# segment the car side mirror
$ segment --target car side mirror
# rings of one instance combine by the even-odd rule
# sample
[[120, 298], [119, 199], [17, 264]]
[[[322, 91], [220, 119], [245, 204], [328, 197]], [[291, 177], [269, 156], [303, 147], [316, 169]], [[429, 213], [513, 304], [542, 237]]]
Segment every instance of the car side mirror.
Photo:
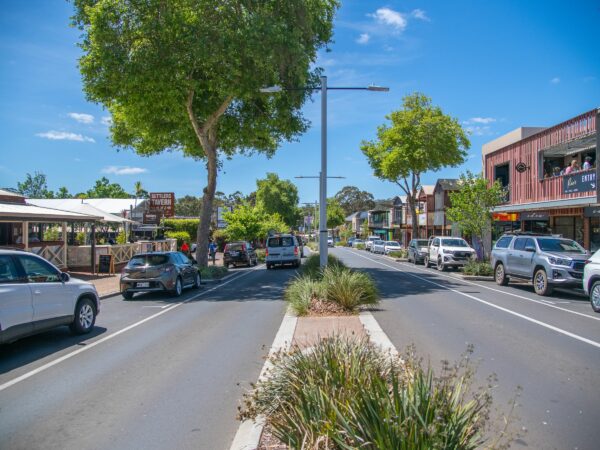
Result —
[[60, 280], [64, 283], [69, 281], [70, 280], [70, 276], [69, 274], [65, 272], [61, 272], [60, 275]]

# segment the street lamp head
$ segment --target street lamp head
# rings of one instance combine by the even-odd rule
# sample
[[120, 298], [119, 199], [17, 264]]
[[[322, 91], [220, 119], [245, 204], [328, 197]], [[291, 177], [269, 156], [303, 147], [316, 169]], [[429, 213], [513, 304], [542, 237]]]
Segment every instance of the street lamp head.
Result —
[[369, 85], [367, 88], [367, 90], [372, 91], [387, 92], [389, 91], [389, 87], [378, 86], [374, 85]]
[[273, 86], [261, 88], [258, 90], [262, 93], [277, 93], [282, 91], [283, 90], [281, 86], [276, 85], [274, 86]]

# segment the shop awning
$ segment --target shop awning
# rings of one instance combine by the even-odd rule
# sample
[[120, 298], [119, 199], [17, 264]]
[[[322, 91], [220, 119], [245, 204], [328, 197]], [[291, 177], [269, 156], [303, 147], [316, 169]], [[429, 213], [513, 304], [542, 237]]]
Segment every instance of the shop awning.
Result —
[[102, 216], [91, 214], [84, 214], [75, 212], [59, 210], [32, 205], [9, 203], [0, 203], [0, 221], [20, 221], [43, 222], [92, 222], [102, 220]]

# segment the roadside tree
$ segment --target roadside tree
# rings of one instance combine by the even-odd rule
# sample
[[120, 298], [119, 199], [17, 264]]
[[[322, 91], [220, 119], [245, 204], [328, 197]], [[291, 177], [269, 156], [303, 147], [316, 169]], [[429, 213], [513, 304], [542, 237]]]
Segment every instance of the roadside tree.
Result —
[[192, 217], [197, 217], [200, 215], [201, 207], [201, 198], [189, 195], [183, 197], [177, 198], [175, 206], [175, 213], [177, 216]]
[[106, 177], [102, 177], [102, 178], [96, 181], [94, 187], [86, 192], [86, 198], [129, 198], [132, 196], [124, 190], [118, 183], [111, 183]]
[[233, 211], [224, 213], [224, 219], [227, 224], [225, 231], [229, 240], [245, 240], [253, 242], [266, 237], [269, 231], [284, 232], [288, 230], [288, 227], [277, 213], [273, 214], [268, 214], [261, 208], [245, 204], [237, 206]]
[[28, 198], [54, 198], [53, 192], [48, 190], [47, 183], [47, 178], [45, 174], [35, 171], [33, 176], [29, 173], [26, 174], [26, 179], [22, 183], [17, 181], [17, 188], [18, 192]]
[[268, 0], [253, 2], [210, 0], [180, 0], [173, 2], [154, 0], [139, 2], [125, 1], [73, 0], [75, 7], [73, 22], [83, 33], [80, 44], [83, 54], [79, 62], [85, 92], [89, 100], [103, 104], [111, 113], [113, 120], [110, 130], [113, 144], [121, 148], [132, 148], [140, 155], [151, 155], [176, 149], [188, 157], [206, 162], [207, 177], [199, 223], [197, 260], [200, 266], [207, 266], [209, 227], [217, 181], [217, 171], [223, 158], [256, 151], [271, 156], [282, 141], [290, 140], [307, 129], [308, 124], [300, 109], [311, 94], [305, 90], [288, 90], [279, 95], [269, 96], [259, 93], [261, 87], [275, 85], [290, 87], [318, 85], [320, 70], [314, 66], [318, 50], [332, 40], [333, 18], [338, 6], [337, 0]]
[[448, 220], [457, 224], [463, 233], [472, 237], [473, 241], [477, 239], [484, 244], [484, 255], [486, 259], [490, 252], [489, 243], [487, 237], [491, 231], [492, 217], [492, 209], [504, 202], [506, 192], [498, 180], [491, 184], [481, 175], [475, 175], [468, 170], [465, 174], [461, 174], [459, 182], [459, 190], [450, 193], [450, 201], [451, 205], [446, 211]]
[[366, 211], [375, 207], [375, 203], [373, 195], [366, 191], [362, 191], [354, 186], [344, 186], [339, 192], [335, 194], [334, 199], [338, 201], [339, 204], [343, 209], [346, 216], [359, 211]]
[[256, 204], [268, 214], [279, 214], [283, 220], [290, 228], [296, 225], [301, 216], [300, 209], [298, 208], [299, 198], [297, 187], [291, 181], [280, 179], [276, 173], [268, 173], [266, 179], [257, 180]]
[[149, 198], [149, 193], [144, 189], [142, 184], [141, 181], [137, 181], [134, 183], [134, 187], [135, 197], [138, 198], [142, 198], [146, 199]]
[[421, 175], [428, 171], [437, 171], [444, 167], [460, 165], [464, 162], [470, 143], [458, 120], [445, 115], [440, 108], [431, 104], [431, 99], [419, 92], [404, 97], [402, 109], [391, 113], [385, 117], [391, 121], [391, 125], [381, 125], [377, 131], [377, 141], [363, 141], [361, 149], [377, 177], [397, 184], [406, 195], [412, 218], [412, 230], [418, 230], [417, 196], [421, 183]]

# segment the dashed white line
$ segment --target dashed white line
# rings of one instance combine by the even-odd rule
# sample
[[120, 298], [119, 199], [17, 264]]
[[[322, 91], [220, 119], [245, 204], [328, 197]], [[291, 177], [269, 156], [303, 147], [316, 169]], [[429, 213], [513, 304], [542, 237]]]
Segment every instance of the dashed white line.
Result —
[[489, 306], [541, 326], [598, 348], [600, 348], [600, 343], [549, 324], [500, 306], [463, 292], [448, 287], [436, 282], [418, 276], [409, 272], [403, 271], [395, 267], [357, 253], [353, 252], [358, 256], [407, 275], [447, 290]]

